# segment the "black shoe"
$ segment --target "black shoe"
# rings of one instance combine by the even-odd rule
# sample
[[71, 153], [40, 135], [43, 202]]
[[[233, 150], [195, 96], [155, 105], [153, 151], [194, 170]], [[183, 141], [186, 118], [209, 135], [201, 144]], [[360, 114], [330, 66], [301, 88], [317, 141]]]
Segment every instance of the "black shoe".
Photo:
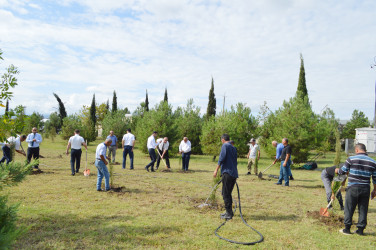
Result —
[[159, 166], [158, 166], [154, 169], [157, 170], [158, 170]]
[[359, 228], [354, 232], [357, 234], [361, 236], [364, 236], [363, 228]]
[[102, 189], [97, 189], [98, 192], [105, 191]]
[[226, 212], [225, 214], [221, 215], [221, 219], [229, 220], [232, 219], [233, 215]]
[[151, 172], [155, 172], [155, 170], [153, 169], [151, 169]]
[[352, 234], [350, 230], [351, 229], [344, 228], [346, 229], [343, 229], [339, 230], [339, 232], [345, 235], [351, 235]]
[[76, 173], [80, 172], [79, 171], [79, 169], [76, 169]]
[[247, 175], [251, 175], [250, 171], [249, 173], [248, 171]]
[[75, 176], [75, 173], [70, 174], [73, 176]]
[[290, 180], [294, 180], [293, 176], [290, 176], [289, 178]]
[[279, 182], [273, 184], [277, 185], [282, 185], [282, 183], [277, 183]]
[[145, 167], [145, 171], [146, 169], [149, 173], [149, 168], [147, 167]]
[[134, 168], [130, 168], [130, 170], [134, 170]]

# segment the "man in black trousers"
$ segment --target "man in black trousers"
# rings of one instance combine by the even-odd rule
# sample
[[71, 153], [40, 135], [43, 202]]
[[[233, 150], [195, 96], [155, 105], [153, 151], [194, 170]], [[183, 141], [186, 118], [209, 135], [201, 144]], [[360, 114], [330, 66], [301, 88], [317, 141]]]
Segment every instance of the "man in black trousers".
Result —
[[232, 219], [233, 215], [232, 206], [232, 192], [235, 184], [238, 177], [237, 162], [237, 151], [235, 147], [230, 143], [229, 135], [223, 134], [221, 138], [222, 144], [223, 144], [221, 150], [219, 157], [218, 164], [214, 172], [213, 177], [215, 178], [220, 167], [221, 167], [222, 185], [222, 194], [225, 206], [226, 212], [223, 214], [221, 214], [221, 218], [227, 220]]

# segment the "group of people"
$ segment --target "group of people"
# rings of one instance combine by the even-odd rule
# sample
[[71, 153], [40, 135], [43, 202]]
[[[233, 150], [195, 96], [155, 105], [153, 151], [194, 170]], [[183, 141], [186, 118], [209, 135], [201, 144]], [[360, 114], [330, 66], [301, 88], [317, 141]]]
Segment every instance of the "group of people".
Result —
[[[367, 217], [370, 194], [370, 178], [373, 182], [372, 200], [376, 195], [376, 161], [368, 156], [365, 145], [358, 142], [355, 146], [355, 155], [350, 157], [339, 167], [335, 166], [324, 169], [321, 176], [326, 192], [326, 198], [328, 202], [336, 197], [345, 215], [344, 223], [346, 227], [339, 232], [347, 235], [351, 234], [352, 217], [357, 206], [359, 213], [356, 234], [363, 235], [367, 224]], [[217, 166], [212, 176], [216, 177], [220, 168], [222, 180], [222, 194], [225, 206], [225, 212], [220, 217], [227, 220], [233, 218], [232, 203], [232, 192], [238, 176], [237, 161], [237, 150], [227, 133], [221, 136], [222, 146]], [[28, 163], [32, 158], [39, 159], [39, 147], [42, 141], [42, 136], [37, 132], [37, 128], [33, 128], [31, 134], [14, 137], [9, 137], [5, 143], [1, 143], [3, 154], [0, 164], [6, 161], [6, 165], [12, 161], [11, 146], [14, 145], [16, 152], [26, 156]], [[97, 191], [103, 191], [100, 185], [105, 177], [105, 191], [110, 190], [109, 180], [110, 176], [107, 166], [112, 154], [112, 162], [115, 162], [117, 139], [112, 130], [104, 142], [99, 144], [96, 149], [95, 162], [97, 169]], [[154, 164], [158, 170], [161, 160], [166, 160], [166, 167], [170, 170], [169, 153], [168, 155], [169, 143], [167, 137], [156, 139], [158, 134], [155, 130], [146, 142], [151, 162], [144, 167], [148, 171], [155, 172]], [[276, 184], [281, 186], [284, 179], [284, 186], [289, 186], [289, 180], [293, 180], [291, 172], [291, 157], [292, 151], [287, 138], [283, 138], [282, 143], [273, 140], [272, 144], [276, 149], [276, 157], [272, 164], [281, 161], [279, 178]], [[87, 145], [81, 136], [79, 130], [75, 130], [67, 145], [66, 154], [71, 150], [71, 174], [74, 175], [79, 172], [82, 152], [81, 148], [83, 145], [87, 149]], [[131, 129], [128, 129], [122, 140], [123, 156], [122, 168], [126, 169], [126, 158], [129, 153], [130, 159], [130, 169], [134, 169], [134, 156], [135, 136], [131, 133]], [[331, 184], [336, 174], [348, 174], [348, 184], [346, 190], [346, 198], [344, 205], [341, 193], [332, 194]], [[260, 157], [260, 149], [255, 139], [251, 139], [248, 155], [248, 173], [250, 176], [252, 167], [254, 164], [254, 172], [257, 176], [257, 164]], [[191, 144], [187, 137], [184, 137], [179, 146], [179, 151], [182, 155], [182, 171], [188, 171], [189, 163], [191, 152]], [[25, 140], [28, 144], [27, 155], [24, 151], [21, 144]], [[33, 168], [38, 169], [38, 163]], [[109, 157], [106, 155], [109, 148]]]

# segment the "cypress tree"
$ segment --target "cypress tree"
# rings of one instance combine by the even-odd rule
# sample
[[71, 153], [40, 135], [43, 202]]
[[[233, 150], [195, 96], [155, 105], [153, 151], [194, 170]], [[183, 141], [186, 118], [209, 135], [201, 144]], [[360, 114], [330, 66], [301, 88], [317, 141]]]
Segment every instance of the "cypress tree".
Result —
[[148, 94], [147, 89], [146, 91], [145, 106], [145, 111], [149, 112], [147, 111], [149, 111], [149, 107]]
[[168, 99], [167, 88], [165, 88], [164, 98], [164, 102], [168, 102]]
[[112, 113], [116, 112], [117, 110], [117, 98], [115, 90], [113, 93], [112, 109]]
[[53, 93], [53, 94], [57, 100], [59, 105], [59, 116], [61, 120], [61, 125], [63, 125], [63, 119], [68, 116], [67, 115], [66, 110], [64, 104], [56, 93]]
[[214, 81], [212, 77], [211, 87], [209, 93], [209, 98], [207, 110], [207, 118], [209, 118], [211, 116], [215, 116], [216, 114], [216, 100], [214, 92]]
[[109, 106], [109, 100], [108, 98], [106, 105], [106, 113], [108, 113], [110, 109]]
[[95, 127], [97, 119], [96, 116], [96, 106], [95, 99], [95, 95], [94, 93], [90, 109], [90, 120], [92, 121], [92, 125]]
[[308, 101], [308, 91], [307, 91], [305, 75], [304, 60], [302, 54], [300, 54], [301, 65], [300, 66], [299, 80], [296, 95], [299, 97], [303, 99], [303, 98], [307, 98]]
[[9, 100], [7, 100], [6, 103], [5, 115], [8, 116], [9, 108]]

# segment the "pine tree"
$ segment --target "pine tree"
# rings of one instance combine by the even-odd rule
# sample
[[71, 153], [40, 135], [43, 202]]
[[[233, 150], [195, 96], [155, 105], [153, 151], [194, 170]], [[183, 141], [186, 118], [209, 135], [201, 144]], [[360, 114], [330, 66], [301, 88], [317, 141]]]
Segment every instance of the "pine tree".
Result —
[[95, 127], [97, 119], [96, 116], [96, 106], [95, 99], [95, 95], [94, 93], [90, 109], [90, 119], [92, 123], [93, 126]]
[[9, 100], [7, 100], [6, 103], [5, 115], [8, 116], [9, 108]]
[[216, 100], [214, 92], [214, 81], [212, 77], [211, 87], [209, 93], [209, 98], [207, 110], [207, 119], [211, 118], [209, 117], [211, 116], [215, 116], [216, 114]]
[[116, 112], [117, 110], [117, 98], [115, 90], [113, 93], [112, 109], [112, 113]]
[[53, 93], [53, 94], [57, 100], [59, 105], [59, 116], [61, 120], [61, 125], [63, 125], [63, 119], [68, 116], [67, 115], [66, 110], [64, 104], [56, 93]]
[[164, 102], [168, 102], [168, 99], [167, 88], [165, 88], [164, 98]]
[[300, 54], [301, 65], [300, 67], [299, 80], [296, 95], [301, 98], [307, 98], [307, 102], [308, 100], [308, 91], [307, 91], [305, 75], [304, 60], [302, 54]]
[[145, 111], [148, 112], [149, 111], [149, 107], [148, 94], [147, 89], [146, 91], [145, 106]]
[[108, 113], [110, 109], [109, 106], [109, 98], [106, 103], [106, 111], [107, 109], [106, 113]]

